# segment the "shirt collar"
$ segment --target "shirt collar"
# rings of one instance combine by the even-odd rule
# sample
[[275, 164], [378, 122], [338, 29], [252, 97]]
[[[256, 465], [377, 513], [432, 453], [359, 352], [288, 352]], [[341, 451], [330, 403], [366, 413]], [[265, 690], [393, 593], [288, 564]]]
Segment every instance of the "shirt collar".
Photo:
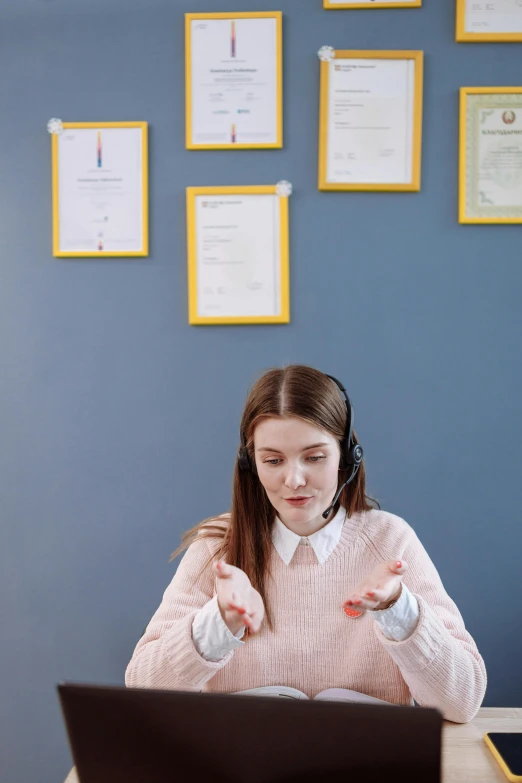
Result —
[[300, 536], [292, 531], [276, 516], [272, 532], [272, 541], [278, 553], [285, 565], [289, 565], [301, 541], [310, 543], [321, 566], [330, 556], [339, 543], [347, 511], [341, 506], [333, 519], [326, 525], [318, 531], [307, 537]]

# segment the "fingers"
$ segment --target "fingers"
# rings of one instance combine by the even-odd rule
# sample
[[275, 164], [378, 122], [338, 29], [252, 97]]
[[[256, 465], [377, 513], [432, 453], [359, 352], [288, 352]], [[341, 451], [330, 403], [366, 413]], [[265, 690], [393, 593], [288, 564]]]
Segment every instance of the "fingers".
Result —
[[232, 568], [225, 563], [225, 562], [221, 560], [216, 562], [213, 566], [214, 572], [218, 578], [227, 579], [231, 577], [233, 573]]
[[240, 617], [241, 620], [250, 633], [254, 634], [259, 631], [263, 620], [264, 612], [255, 606], [255, 601], [251, 603], [241, 601], [239, 597], [233, 592], [229, 604], [230, 611], [236, 611]]
[[361, 596], [354, 595], [344, 603], [343, 607], [347, 607], [359, 611], [371, 611], [375, 609], [381, 602], [380, 600], [376, 600], [372, 598]]
[[226, 613], [228, 619], [236, 617], [232, 622], [237, 623], [238, 618], [251, 633], [257, 633], [260, 629], [264, 616], [264, 609], [263, 602], [258, 592], [253, 589], [247, 576], [239, 569], [227, 564], [222, 560], [218, 560], [212, 567], [217, 580], [216, 587], [220, 609]]
[[243, 615], [242, 619], [244, 623], [250, 634], [254, 634], [258, 633], [261, 627], [263, 618], [258, 614], [254, 613], [252, 614], [247, 614]]
[[259, 630], [260, 624], [259, 620], [252, 614], [252, 610], [238, 601], [233, 593], [233, 599], [229, 605], [230, 610], [237, 612], [240, 617], [241, 621], [249, 631], [251, 633], [255, 633]]
[[402, 590], [402, 581], [399, 581], [399, 590], [391, 593], [389, 587], [385, 589], [377, 589], [372, 591], [368, 591], [361, 594], [354, 593], [344, 602], [343, 607], [347, 607], [362, 611], [370, 611], [383, 608], [391, 601], [396, 601], [400, 597]]
[[229, 608], [234, 611], [238, 612], [241, 615], [248, 614], [252, 613], [250, 607], [243, 601], [239, 598], [235, 592], [233, 592], [230, 599], [229, 604]]
[[387, 568], [391, 573], [396, 574], [403, 575], [408, 569], [408, 564], [403, 560], [399, 559], [397, 560], [393, 560], [386, 563]]
[[371, 611], [392, 600], [399, 590], [400, 595], [401, 577], [408, 571], [408, 564], [401, 558], [383, 563], [375, 569], [371, 576], [366, 579], [363, 583], [358, 585], [353, 593], [349, 595], [343, 606], [352, 608], [361, 611]]
[[389, 581], [382, 585], [376, 585], [373, 590], [365, 587], [361, 587], [355, 592], [348, 597], [343, 606], [348, 606], [348, 607], [363, 611], [373, 610], [380, 605], [390, 600], [394, 591]]
[[387, 580], [382, 584], [375, 584], [371, 590], [369, 585], [359, 585], [353, 593], [349, 595], [344, 604], [345, 605], [351, 605], [355, 606], [357, 601], [362, 602], [378, 604], [383, 602], [389, 599], [391, 593], [396, 586], [397, 580]]
[[376, 590], [366, 592], [361, 595], [355, 596], [367, 601], [373, 602], [378, 604], [383, 602], [389, 598], [390, 591], [388, 587], [388, 589], [374, 589]]

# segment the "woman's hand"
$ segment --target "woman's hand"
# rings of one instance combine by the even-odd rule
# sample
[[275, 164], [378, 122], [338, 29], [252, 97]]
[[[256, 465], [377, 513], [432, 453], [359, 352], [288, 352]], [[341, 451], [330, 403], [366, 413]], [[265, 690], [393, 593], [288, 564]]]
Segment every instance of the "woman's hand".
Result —
[[258, 632], [264, 618], [264, 606], [261, 596], [252, 586], [247, 576], [241, 569], [227, 564], [221, 560], [214, 564], [213, 569], [216, 576], [216, 589], [219, 607], [223, 618], [231, 633], [235, 635], [244, 627], [248, 628], [249, 632], [253, 634]]
[[407, 565], [404, 561], [396, 560], [383, 563], [376, 567], [368, 577], [364, 579], [348, 597], [343, 606], [362, 612], [387, 609], [389, 605], [400, 597], [402, 590], [402, 578], [407, 569]]

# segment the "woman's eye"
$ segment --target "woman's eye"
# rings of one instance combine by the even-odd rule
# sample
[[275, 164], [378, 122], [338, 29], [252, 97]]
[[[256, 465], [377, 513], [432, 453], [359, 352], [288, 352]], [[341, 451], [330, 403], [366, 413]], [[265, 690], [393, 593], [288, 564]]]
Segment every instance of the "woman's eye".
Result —
[[[306, 458], [308, 462], [316, 463], [327, 458], [323, 455], [317, 455], [315, 456], [311, 456]], [[264, 461], [264, 464], [267, 464], [275, 466], [279, 465], [283, 461], [279, 458], [274, 458], [272, 459], [268, 459]]]

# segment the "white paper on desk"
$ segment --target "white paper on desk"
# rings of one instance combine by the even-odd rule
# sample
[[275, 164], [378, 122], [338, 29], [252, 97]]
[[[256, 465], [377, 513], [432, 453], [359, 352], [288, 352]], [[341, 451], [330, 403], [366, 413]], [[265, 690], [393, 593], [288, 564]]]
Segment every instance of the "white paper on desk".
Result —
[[471, 33], [522, 33], [522, 0], [466, 0], [465, 13], [465, 31]]
[[280, 196], [270, 194], [232, 195], [196, 196], [197, 304], [199, 316], [272, 316], [280, 314]]
[[329, 65], [328, 126], [327, 151], [327, 181], [331, 183], [410, 183], [412, 178], [413, 122], [415, 64], [413, 60], [373, 59], [346, 59], [336, 58]]

